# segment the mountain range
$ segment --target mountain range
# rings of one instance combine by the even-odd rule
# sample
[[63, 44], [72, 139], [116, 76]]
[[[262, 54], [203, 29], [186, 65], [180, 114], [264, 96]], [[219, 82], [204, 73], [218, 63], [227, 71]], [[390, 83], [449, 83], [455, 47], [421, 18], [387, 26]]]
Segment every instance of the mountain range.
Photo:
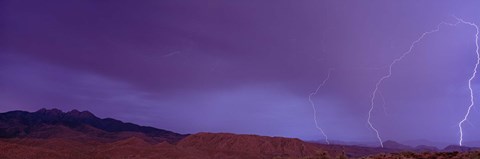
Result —
[[124, 122], [109, 118], [102, 119], [87, 111], [74, 110], [66, 112], [56, 109], [42, 109], [35, 112], [15, 111], [0, 113], [0, 151], [0, 158], [108, 158], [360, 158], [365, 157], [376, 158], [385, 158], [387, 154], [394, 158], [400, 155], [462, 155], [476, 153], [478, 149], [474, 148], [454, 146], [449, 146], [442, 150], [429, 146], [422, 145], [415, 147], [406, 146], [393, 141], [384, 141], [385, 148], [333, 144], [329, 145], [303, 141], [295, 138], [274, 137], [226, 133], [211, 133], [181, 134], [166, 130]]

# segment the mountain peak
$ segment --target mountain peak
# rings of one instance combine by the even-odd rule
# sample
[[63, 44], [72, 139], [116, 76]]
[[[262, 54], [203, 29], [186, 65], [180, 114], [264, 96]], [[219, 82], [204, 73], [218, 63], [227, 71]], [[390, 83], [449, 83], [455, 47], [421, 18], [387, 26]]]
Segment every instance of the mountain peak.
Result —
[[398, 142], [390, 140], [386, 140], [388, 141], [383, 142], [384, 147], [387, 148], [394, 149], [398, 149], [405, 150], [412, 149], [412, 147], [398, 143]]
[[55, 108], [51, 109], [49, 109], [43, 108], [33, 113], [40, 114], [50, 116], [65, 116], [77, 118], [96, 118], [96, 116], [92, 113], [88, 111], [80, 111], [76, 109], [66, 112], [64, 112], [61, 110]]
[[43, 108], [35, 112], [36, 113], [50, 115], [59, 115], [64, 113], [64, 112], [60, 110], [55, 108], [51, 109], [50, 109]]
[[64, 114], [74, 117], [81, 118], [96, 118], [96, 116], [90, 112], [88, 111], [81, 111], [81, 112], [75, 109], [74, 109]]

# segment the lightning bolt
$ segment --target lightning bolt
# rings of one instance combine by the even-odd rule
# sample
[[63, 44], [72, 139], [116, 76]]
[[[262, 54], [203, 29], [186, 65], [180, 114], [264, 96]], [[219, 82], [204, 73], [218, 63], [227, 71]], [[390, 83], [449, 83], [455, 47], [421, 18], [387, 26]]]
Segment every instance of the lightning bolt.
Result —
[[[407, 55], [411, 54], [415, 46], [423, 39], [428, 35], [436, 32], [440, 31], [440, 26], [444, 25], [455, 26], [461, 22], [460, 19], [456, 18], [460, 21], [454, 24], [443, 22], [437, 25], [435, 29], [425, 32], [418, 38], [414, 41], [411, 44], [408, 50], [405, 52], [399, 57], [393, 60], [388, 67], [388, 74], [385, 75], [380, 78], [377, 82], [375, 86], [375, 88], [372, 94], [370, 104], [370, 108], [368, 112], [368, 115], [367, 122], [370, 127], [375, 133], [378, 140], [382, 148], [383, 146], [384, 148], [383, 143], [380, 134], [377, 128], [374, 127], [371, 121], [372, 115], [372, 111], [374, 110], [375, 100], [379, 91], [379, 87], [384, 81], [392, 76], [392, 69], [395, 64], [403, 60]], [[460, 125], [461, 128], [461, 122], [459, 125]], [[468, 116], [468, 112], [467, 115], [465, 116]]]
[[466, 114], [465, 114], [463, 119], [458, 123], [460, 134], [459, 145], [462, 146], [463, 138], [463, 129], [462, 127], [463, 123], [467, 121], [469, 114], [475, 103], [474, 104], [474, 99], [472, 86], [472, 82], [473, 80], [476, 76], [478, 66], [480, 63], [480, 57], [478, 40], [479, 38], [479, 28], [475, 23], [464, 21], [464, 20], [457, 17], [455, 17], [458, 21], [464, 24], [472, 26], [476, 29], [475, 39], [476, 49], [477, 60], [471, 76], [468, 81], [468, 84], [470, 96], [470, 104], [468, 107]]
[[379, 90], [379, 94], [382, 100], [382, 105], [384, 114], [387, 116], [388, 114], [386, 108], [386, 102], [382, 92], [380, 91]]
[[313, 111], [313, 116], [316, 128], [321, 132], [325, 139], [325, 142], [328, 144], [330, 144], [328, 140], [328, 137], [322, 128], [318, 125], [317, 116], [316, 117], [317, 113], [316, 110], [315, 105], [311, 98], [312, 98], [312, 96], [316, 95], [320, 89], [320, 88], [324, 86], [329, 79], [332, 71], [334, 69], [329, 69], [326, 77], [318, 86], [315, 91], [309, 94], [308, 99], [312, 107]]

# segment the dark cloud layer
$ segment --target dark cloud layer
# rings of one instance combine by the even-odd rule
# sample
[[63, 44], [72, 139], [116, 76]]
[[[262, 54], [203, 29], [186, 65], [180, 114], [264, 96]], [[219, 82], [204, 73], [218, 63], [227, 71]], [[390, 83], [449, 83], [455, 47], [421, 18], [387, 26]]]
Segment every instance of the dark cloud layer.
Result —
[[[311, 108], [306, 97], [326, 75], [328, 69], [335, 68], [326, 86], [315, 96], [320, 124], [332, 139], [351, 141], [375, 141], [374, 135], [365, 123], [369, 102], [376, 80], [387, 72], [385, 66], [408, 49], [411, 43], [424, 32], [431, 30], [442, 21], [453, 22], [452, 14], [480, 24], [480, 3], [473, 1], [395, 1], [391, 0], [351, 1], [288, 1], [140, 1], [0, 1], [0, 69], [3, 73], [0, 77], [0, 103], [2, 111], [18, 109], [34, 110], [43, 107], [90, 110], [104, 117], [111, 117], [186, 133], [202, 131], [221, 131], [297, 137], [312, 140], [322, 138], [313, 124]], [[461, 25], [457, 27], [442, 26], [441, 31], [425, 38], [404, 61], [394, 67], [394, 75], [380, 87], [385, 99], [385, 109], [378, 100], [373, 120], [385, 139], [403, 140], [424, 139], [455, 144], [459, 134], [456, 125], [461, 118], [468, 103], [467, 81], [475, 61], [474, 46], [474, 28]], [[466, 141], [480, 140], [475, 134], [480, 131], [475, 125], [480, 122], [476, 108], [466, 127]], [[425, 129], [434, 130], [439, 133], [429, 134]]]

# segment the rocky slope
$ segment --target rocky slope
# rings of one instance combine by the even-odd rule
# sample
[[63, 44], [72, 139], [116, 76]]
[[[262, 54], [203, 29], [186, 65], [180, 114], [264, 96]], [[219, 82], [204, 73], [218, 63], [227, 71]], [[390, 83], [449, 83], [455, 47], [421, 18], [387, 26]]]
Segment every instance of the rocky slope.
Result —
[[149, 143], [142, 139], [133, 137], [127, 139], [109, 143], [97, 142], [82, 142], [69, 139], [31, 139], [27, 138], [21, 139], [6, 139], [0, 140], [0, 158], [14, 159], [35, 158], [41, 159], [62, 158], [80, 159], [81, 158], [99, 158], [106, 159], [129, 158], [133, 159], [156, 158], [211, 158], [215, 159], [234, 158], [250, 158], [254, 159], [273, 158], [329, 158], [325, 152], [311, 144], [295, 139], [266, 137], [247, 135], [219, 134], [212, 134], [200, 133], [188, 137], [182, 140], [177, 144], [171, 144], [167, 142], [163, 142], [155, 144]]

